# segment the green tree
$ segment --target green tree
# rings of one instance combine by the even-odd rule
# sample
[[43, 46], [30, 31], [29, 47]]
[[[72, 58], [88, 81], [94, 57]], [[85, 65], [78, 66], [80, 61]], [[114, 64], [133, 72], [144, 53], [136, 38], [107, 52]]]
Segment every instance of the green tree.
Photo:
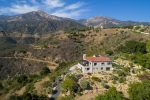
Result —
[[147, 52], [150, 53], [150, 39], [147, 43], [146, 48]]
[[90, 89], [90, 83], [89, 82], [85, 80], [81, 80], [80, 83], [80, 87], [84, 90]]
[[0, 90], [2, 90], [4, 88], [2, 83], [0, 81]]
[[39, 73], [42, 75], [46, 75], [50, 73], [50, 69], [47, 67], [43, 67], [41, 72]]
[[28, 83], [28, 77], [26, 75], [22, 75], [17, 78], [17, 82], [21, 84], [25, 84]]
[[131, 41], [127, 41], [124, 46], [120, 46], [119, 49], [121, 51], [127, 53], [146, 53], [146, 43], [136, 41], [132, 40]]
[[146, 80], [141, 83], [136, 83], [129, 85], [129, 90], [128, 93], [129, 91], [129, 96], [131, 100], [150, 100], [150, 80]]
[[67, 91], [74, 92], [77, 88], [77, 83], [72, 79], [67, 77], [63, 82], [61, 86], [64, 91], [67, 92]]
[[20, 96], [18, 96], [14, 95], [10, 96], [8, 100], [47, 100], [49, 99], [45, 96], [39, 96], [36, 94], [26, 93]]
[[110, 55], [109, 56], [113, 55], [113, 51], [109, 50], [105, 52], [107, 53], [106, 54]]
[[74, 100], [74, 96], [72, 95], [68, 95], [70, 96], [61, 97], [57, 100]]
[[96, 96], [95, 100], [123, 100], [123, 95], [117, 91], [115, 87], [113, 87], [109, 89], [104, 95], [100, 95]]

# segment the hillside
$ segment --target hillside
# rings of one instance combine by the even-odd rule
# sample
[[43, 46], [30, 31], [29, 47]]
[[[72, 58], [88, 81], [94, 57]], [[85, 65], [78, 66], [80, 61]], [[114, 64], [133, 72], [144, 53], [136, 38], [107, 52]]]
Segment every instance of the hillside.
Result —
[[[147, 35], [136, 33], [129, 29], [118, 28], [110, 29], [91, 29], [85, 28], [87, 29], [78, 30], [74, 30], [68, 31], [64, 33], [58, 34], [54, 34], [50, 36], [45, 39], [42, 39], [31, 45], [15, 45], [11, 48], [4, 48], [0, 55], [4, 57], [20, 57], [37, 59], [41, 59], [55, 63], [57, 63], [75, 61], [82, 59], [82, 54], [85, 53], [89, 55], [98, 54], [105, 54], [110, 51], [114, 52], [112, 53], [116, 53], [119, 51], [117, 50], [119, 46], [124, 44], [126, 41], [133, 40], [147, 42], [145, 41], [149, 40], [149, 36]], [[27, 61], [25, 65], [19, 60], [11, 59], [6, 60], [9, 61], [8, 65], [7, 66], [4, 58], [0, 63], [1, 65], [6, 66], [4, 69], [1, 69], [1, 74], [4, 74], [2, 73], [9, 65], [10, 67], [9, 63], [12, 65], [14, 62], [14, 68], [15, 66], [17, 71], [20, 65], [21, 66], [23, 68], [29, 65]], [[9, 70], [14, 71], [13, 74], [15, 71], [12, 66]], [[7, 72], [9, 73], [5, 73], [5, 77], [6, 76], [12, 73]], [[21, 59], [25, 62], [26, 60]], [[35, 64], [37, 63], [39, 62], [35, 62]], [[45, 66], [47, 65], [43, 65], [43, 67]], [[37, 65], [40, 67], [42, 66]]]
[[[94, 28], [90, 27], [88, 28], [83, 28], [78, 30], [74, 29], [64, 32], [59, 33], [61, 34], [54, 34], [50, 35], [46, 38], [42, 38], [32, 44], [16, 44], [9, 48], [4, 48], [0, 53], [0, 86], [1, 84], [0, 97], [3, 98], [10, 98], [11, 95], [15, 98], [18, 96], [28, 97], [29, 95], [33, 95], [37, 100], [42, 94], [46, 99], [47, 95], [54, 94], [52, 91], [58, 79], [58, 76], [62, 76], [67, 77], [69, 68], [78, 62], [82, 60], [82, 56], [85, 52], [88, 56], [92, 56], [95, 54], [114, 55], [111, 57], [115, 58], [116, 62], [126, 65], [124, 62], [129, 62], [128, 60], [138, 63], [142, 65], [143, 63], [143, 68], [150, 68], [147, 66], [148, 62], [146, 61], [148, 56], [145, 54], [139, 58], [138, 54], [136, 55], [132, 54], [132, 55], [125, 53], [128, 52], [139, 52], [137, 51], [133, 51], [135, 46], [137, 49], [136, 45], [140, 45], [137, 50], [141, 51], [145, 53], [144, 48], [139, 48], [146, 44], [150, 37], [150, 35], [143, 34], [135, 31], [135, 29], [123, 28], [112, 28], [108, 29]], [[114, 81], [120, 82], [118, 87], [115, 83], [110, 83], [109, 80], [104, 80], [100, 77], [104, 81], [108, 81], [111, 85], [114, 84], [118, 90], [120, 86], [126, 87], [124, 91], [120, 90], [128, 98], [127, 89], [127, 84], [122, 84], [126, 78], [133, 78], [139, 80], [137, 76], [133, 76], [129, 74], [130, 75], [124, 76], [117, 76], [118, 78]], [[123, 67], [119, 68], [120, 65], [112, 65], [118, 70], [113, 72], [117, 74], [111, 74], [107, 75], [108, 79], [112, 80], [115, 76], [113, 75], [124, 75], [124, 73], [118, 71], [122, 70], [127, 71]], [[92, 81], [95, 85], [92, 85], [94, 92], [96, 87], [100, 87], [103, 90], [107, 91], [104, 85], [99, 85], [98, 86], [99, 82], [95, 82], [93, 78]], [[83, 90], [80, 90], [81, 96], [77, 96], [76, 99], [80, 98], [84, 98], [86, 95]], [[127, 49], [125, 47], [129, 40], [131, 43]], [[138, 59], [145, 59], [145, 62], [140, 63], [142, 61]], [[92, 94], [91, 98], [95, 98], [95, 94]], [[129, 58], [126, 60], [120, 61], [120, 59], [125, 59]], [[87, 77], [82, 76], [82, 80]], [[85, 80], [90, 82], [90, 78]], [[146, 28], [146, 31], [149, 31], [149, 28]], [[8, 40], [7, 44], [11, 44]], [[6, 42], [3, 42], [4, 44], [5, 46]], [[131, 59], [135, 57], [137, 59]], [[107, 84], [106, 82], [102, 84]], [[75, 97], [75, 96], [71, 97], [71, 98]], [[125, 52], [124, 54], [121, 53]]]

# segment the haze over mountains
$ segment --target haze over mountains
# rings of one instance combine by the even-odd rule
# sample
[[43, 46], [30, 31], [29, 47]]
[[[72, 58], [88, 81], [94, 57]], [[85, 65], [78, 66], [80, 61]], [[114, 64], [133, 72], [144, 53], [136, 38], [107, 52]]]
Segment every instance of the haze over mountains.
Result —
[[36, 34], [39, 35], [49, 33], [53, 33], [57, 31], [61, 31], [68, 30], [74, 28], [78, 28], [76, 29], [86, 26], [102, 26], [106, 28], [113, 27], [127, 26], [134, 25], [142, 25], [140, 24], [146, 25], [150, 25], [150, 23], [148, 22], [142, 22], [126, 21], [122, 21], [115, 19], [107, 17], [101, 16], [93, 17], [93, 18], [77, 20], [66, 18], [59, 17], [51, 15], [48, 14], [42, 11], [35, 11], [31, 12], [19, 15], [13, 16], [7, 16], [1, 15], [0, 18], [0, 31], [3, 31], [9, 34], [16, 33], [14, 34], [18, 36], [18, 33], [32, 35]]

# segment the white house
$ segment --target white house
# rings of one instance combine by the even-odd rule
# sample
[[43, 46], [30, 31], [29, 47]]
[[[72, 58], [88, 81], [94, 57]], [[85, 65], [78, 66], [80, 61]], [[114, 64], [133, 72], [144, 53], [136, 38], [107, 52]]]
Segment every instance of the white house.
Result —
[[100, 56], [86, 57], [85, 53], [83, 56], [83, 61], [77, 65], [78, 67], [79, 68], [80, 68], [83, 73], [97, 73], [103, 71], [111, 71], [113, 69], [112, 66], [112, 62], [111, 58], [110, 58], [106, 56]]

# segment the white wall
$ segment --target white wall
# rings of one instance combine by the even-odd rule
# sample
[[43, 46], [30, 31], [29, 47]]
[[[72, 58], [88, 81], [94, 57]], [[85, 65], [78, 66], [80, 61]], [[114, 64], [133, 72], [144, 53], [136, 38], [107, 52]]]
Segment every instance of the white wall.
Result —
[[[80, 68], [81, 69], [83, 73], [92, 73], [92, 66], [84, 66], [80, 64], [78, 64], [78, 68]], [[89, 70], [86, 69], [89, 68]]]
[[[111, 64], [108, 65], [109, 62], [94, 62], [89, 62], [89, 66], [84, 66], [80, 64], [78, 64], [78, 68], [80, 68], [81, 69], [83, 73], [97, 73], [102, 71], [106, 71], [106, 68], [109, 67], [110, 69], [111, 70], [112, 70], [112, 62], [110, 62]], [[97, 63], [95, 66], [94, 63]], [[103, 65], [102, 63], [103, 63], [105, 64]], [[89, 70], [86, 69], [89, 68]]]
[[[110, 62], [111, 64], [108, 64], [109, 62], [92, 62], [93, 69], [93, 73], [94, 72], [106, 71], [107, 66], [109, 68], [111, 69], [109, 70], [112, 70], [112, 66], [112, 62]], [[94, 63], [97, 63], [97, 65], [94, 65]], [[103, 65], [103, 63], [104, 63], [104, 64]]]

